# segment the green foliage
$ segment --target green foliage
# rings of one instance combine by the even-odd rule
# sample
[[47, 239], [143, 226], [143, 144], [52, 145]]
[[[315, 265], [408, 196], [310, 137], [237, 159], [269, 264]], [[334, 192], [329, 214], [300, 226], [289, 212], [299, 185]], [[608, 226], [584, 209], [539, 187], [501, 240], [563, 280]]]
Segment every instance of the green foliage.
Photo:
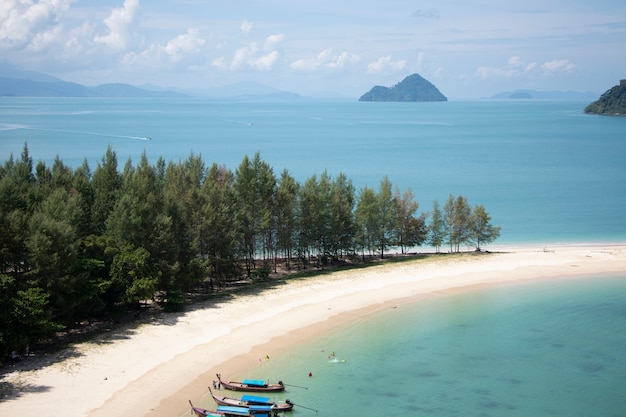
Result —
[[165, 311], [170, 312], [178, 312], [183, 311], [185, 302], [184, 294], [180, 290], [176, 289], [171, 289], [163, 294], [160, 298], [160, 304], [164, 307]]
[[236, 217], [233, 212], [233, 208], [236, 207], [236, 198], [234, 186], [234, 175], [224, 167], [213, 164], [209, 170], [206, 179], [201, 187], [199, 221], [197, 227], [198, 235], [198, 251], [200, 256], [205, 262], [209, 278], [217, 280], [218, 284], [229, 277], [236, 276], [238, 244], [241, 240], [240, 230], [237, 226]]
[[585, 113], [589, 113], [611, 115], [626, 115], [626, 80], [621, 80], [620, 84], [611, 88], [603, 94], [601, 96], [598, 100], [588, 105], [584, 110]]
[[116, 203], [119, 195], [122, 182], [122, 178], [118, 170], [118, 165], [116, 153], [109, 146], [105, 155], [93, 174], [92, 182], [93, 188], [93, 204], [91, 212], [92, 226], [95, 234], [102, 234], [105, 230], [106, 226], [106, 222]]
[[[460, 245], [469, 244], [475, 244], [477, 250], [481, 250], [481, 244], [490, 243], [499, 237], [501, 228], [491, 225], [491, 218], [482, 205], [476, 205], [473, 210], [465, 197], [461, 196], [455, 197], [450, 194], [444, 208], [443, 221], [443, 225], [439, 231], [435, 235], [440, 243], [442, 236], [450, 246], [450, 252], [460, 252]], [[437, 226], [433, 221], [431, 228], [431, 237], [433, 228], [442, 226], [439, 221]], [[439, 233], [445, 229], [445, 234]]]
[[250, 278], [256, 281], [264, 281], [268, 279], [270, 275], [271, 271], [271, 269], [267, 268], [257, 268], [256, 270], [251, 273]]
[[214, 163], [207, 169], [201, 158], [193, 154], [185, 161], [166, 164], [162, 157], [152, 166], [144, 153], [136, 166], [128, 159], [120, 174], [115, 153], [110, 147], [92, 174], [86, 161], [74, 171], [57, 157], [50, 168], [40, 161], [35, 168], [26, 145], [19, 160], [10, 156], [0, 168], [0, 302], [0, 354], [20, 350], [62, 328], [67, 328], [127, 305], [155, 299], [165, 310], [178, 311], [184, 307], [187, 293], [201, 284], [209, 291], [246, 276], [258, 280], [267, 280], [280, 261], [290, 269], [292, 259], [305, 268], [311, 265], [324, 266], [344, 256], [359, 253], [383, 257], [396, 247], [403, 251], [421, 245], [427, 238], [436, 248], [445, 241], [456, 251], [462, 243], [474, 242], [479, 247], [498, 238], [500, 228], [492, 226], [490, 217], [481, 205], [470, 209], [465, 198], [451, 196], [442, 213], [435, 202], [429, 228], [426, 214], [417, 214], [418, 205], [411, 190], [394, 191], [389, 177], [382, 178], [378, 190], [366, 187], [356, 195], [352, 182], [342, 172], [335, 178], [325, 171], [299, 184], [285, 169], [277, 180], [271, 167], [256, 153], [252, 159], [245, 157], [235, 172]]
[[276, 192], [276, 242], [278, 254], [286, 259], [286, 264], [287, 268], [291, 267], [290, 262], [295, 250], [297, 243], [296, 231], [297, 229], [297, 217], [298, 203], [299, 185], [293, 177], [289, 174], [287, 170], [283, 170]]
[[430, 217], [431, 217], [430, 224], [428, 230], [428, 241], [431, 246], [435, 247], [436, 251], [439, 252], [441, 247], [445, 240], [446, 232], [446, 224], [444, 219], [443, 214], [440, 208], [438, 200], [434, 200], [433, 205], [433, 210]]
[[110, 272], [113, 286], [123, 301], [127, 303], [137, 303], [143, 300], [151, 299], [156, 292], [159, 274], [150, 264], [149, 260], [150, 256], [149, 252], [143, 247], [136, 248], [129, 244], [125, 244], [121, 249], [119, 253], [114, 257]]
[[377, 208], [378, 208], [376, 192], [372, 188], [364, 187], [360, 192], [360, 196], [357, 205], [355, 215], [355, 219], [357, 227], [356, 240], [358, 246], [364, 254], [367, 252], [371, 255], [377, 248], [377, 237], [382, 223], [380, 219], [377, 215]]
[[258, 152], [251, 161], [246, 155], [236, 172], [235, 183], [236, 209], [235, 213], [240, 232], [243, 237], [243, 241], [239, 248], [246, 262], [248, 276], [255, 266], [255, 260], [259, 254], [263, 261], [274, 254], [274, 244], [272, 230], [272, 214], [274, 210], [274, 201], [276, 182], [272, 169], [266, 162], [262, 161]]
[[0, 275], [0, 302], [2, 306], [0, 310], [0, 364], [9, 352], [15, 351], [19, 353], [25, 352], [29, 345], [48, 337], [61, 327], [53, 321], [53, 314], [48, 308], [48, 295], [42, 288], [34, 287], [23, 289], [19, 289], [15, 279], [7, 275]]
[[345, 174], [341, 173], [331, 182], [329, 200], [330, 222], [328, 242], [329, 240], [328, 248], [332, 256], [336, 258], [353, 250], [354, 244], [355, 228], [354, 219], [355, 197], [355, 190], [352, 183]]
[[460, 252], [460, 246], [468, 242], [471, 233], [470, 224], [471, 208], [468, 203], [466, 198], [462, 196], [455, 197], [450, 194], [444, 208], [444, 221], [446, 226], [447, 232], [446, 238], [452, 252]]
[[478, 205], [474, 207], [470, 220], [471, 237], [475, 244], [477, 250], [481, 250], [481, 244], [491, 243], [492, 242], [499, 237], [501, 228], [491, 225], [491, 216], [486, 211], [483, 205]]
[[376, 200], [376, 207], [375, 216], [379, 219], [378, 228], [375, 239], [382, 258], [384, 258], [385, 251], [391, 247], [396, 245], [394, 240], [396, 228], [399, 222], [398, 209], [397, 201], [392, 192], [392, 184], [386, 175], [381, 181]]

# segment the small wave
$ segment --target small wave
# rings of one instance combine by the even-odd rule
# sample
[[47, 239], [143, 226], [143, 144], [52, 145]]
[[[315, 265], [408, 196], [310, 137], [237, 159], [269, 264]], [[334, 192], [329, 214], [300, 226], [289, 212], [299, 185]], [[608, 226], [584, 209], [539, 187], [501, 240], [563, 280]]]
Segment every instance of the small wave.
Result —
[[153, 138], [145, 136], [138, 136], [124, 135], [110, 134], [98, 132], [78, 131], [73, 130], [53, 129], [43, 128], [29, 127], [23, 126], [19, 128], [25, 129], [41, 131], [46, 131], [66, 133], [85, 135], [107, 137], [136, 140], [150, 141]]
[[0, 130], [3, 131], [17, 130], [21, 129], [25, 129], [28, 127], [27, 126], [16, 124], [3, 124], [0, 126]]

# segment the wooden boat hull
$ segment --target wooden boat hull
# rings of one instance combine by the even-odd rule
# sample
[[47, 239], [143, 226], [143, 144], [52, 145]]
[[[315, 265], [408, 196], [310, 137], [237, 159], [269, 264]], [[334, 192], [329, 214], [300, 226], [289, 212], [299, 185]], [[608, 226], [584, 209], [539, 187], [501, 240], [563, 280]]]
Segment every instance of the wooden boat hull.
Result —
[[198, 417], [224, 417], [224, 414], [216, 411], [214, 410], [210, 410], [204, 409], [197, 407], [195, 407], [191, 401], [189, 399], [189, 403], [192, 409], [192, 412]]
[[270, 405], [272, 411], [281, 412], [292, 411], [294, 405], [289, 399], [284, 402], [271, 402], [269, 398], [261, 397], [244, 396], [240, 398], [231, 397], [215, 394], [209, 386], [209, 390], [213, 399], [218, 405], [233, 406], [244, 406], [246, 407], [252, 405]]
[[249, 407], [235, 406], [226, 406], [220, 405], [216, 411], [203, 409], [199, 407], [195, 407], [189, 399], [189, 404], [191, 405], [193, 413], [198, 417], [278, 417], [278, 412], [271, 410], [270, 405], [253, 405]]
[[262, 381], [258, 380], [244, 380], [240, 382], [238, 381], [228, 381], [222, 380], [220, 374], [216, 374], [220, 384], [226, 389], [236, 391], [259, 392], [280, 392], [285, 390], [285, 387], [281, 380], [275, 384], [267, 384]]

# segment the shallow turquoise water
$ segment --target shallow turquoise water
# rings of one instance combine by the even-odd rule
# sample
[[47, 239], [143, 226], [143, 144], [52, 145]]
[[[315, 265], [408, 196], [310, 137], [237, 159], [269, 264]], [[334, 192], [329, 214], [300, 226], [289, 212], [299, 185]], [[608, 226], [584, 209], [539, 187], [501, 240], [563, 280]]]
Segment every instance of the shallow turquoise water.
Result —
[[[626, 358], [626, 276], [533, 283], [512, 284], [428, 298], [411, 305], [401, 305], [362, 319], [345, 328], [338, 329], [281, 356], [272, 356], [253, 371], [256, 377], [307, 387], [307, 389], [292, 387], [275, 399], [288, 398], [304, 407], [297, 407], [296, 415], [339, 416], [545, 416], [623, 416], [626, 411]], [[346, 363], [329, 363], [329, 356], [332, 352]], [[317, 415], [305, 407], [318, 409]]]

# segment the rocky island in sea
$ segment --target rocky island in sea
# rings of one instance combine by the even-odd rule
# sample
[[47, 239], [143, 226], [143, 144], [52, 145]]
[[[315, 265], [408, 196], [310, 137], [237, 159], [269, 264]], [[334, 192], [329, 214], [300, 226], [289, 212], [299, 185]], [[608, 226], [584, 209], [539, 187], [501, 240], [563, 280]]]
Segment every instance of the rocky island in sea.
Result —
[[397, 84], [392, 87], [375, 86], [371, 90], [360, 97], [358, 101], [380, 101], [403, 102], [420, 102], [443, 101], [447, 101], [446, 97], [431, 83], [418, 74], [412, 74]]
[[626, 115], [626, 79], [622, 79], [619, 84], [606, 91], [598, 100], [588, 105], [584, 110], [585, 113], [609, 115]]

